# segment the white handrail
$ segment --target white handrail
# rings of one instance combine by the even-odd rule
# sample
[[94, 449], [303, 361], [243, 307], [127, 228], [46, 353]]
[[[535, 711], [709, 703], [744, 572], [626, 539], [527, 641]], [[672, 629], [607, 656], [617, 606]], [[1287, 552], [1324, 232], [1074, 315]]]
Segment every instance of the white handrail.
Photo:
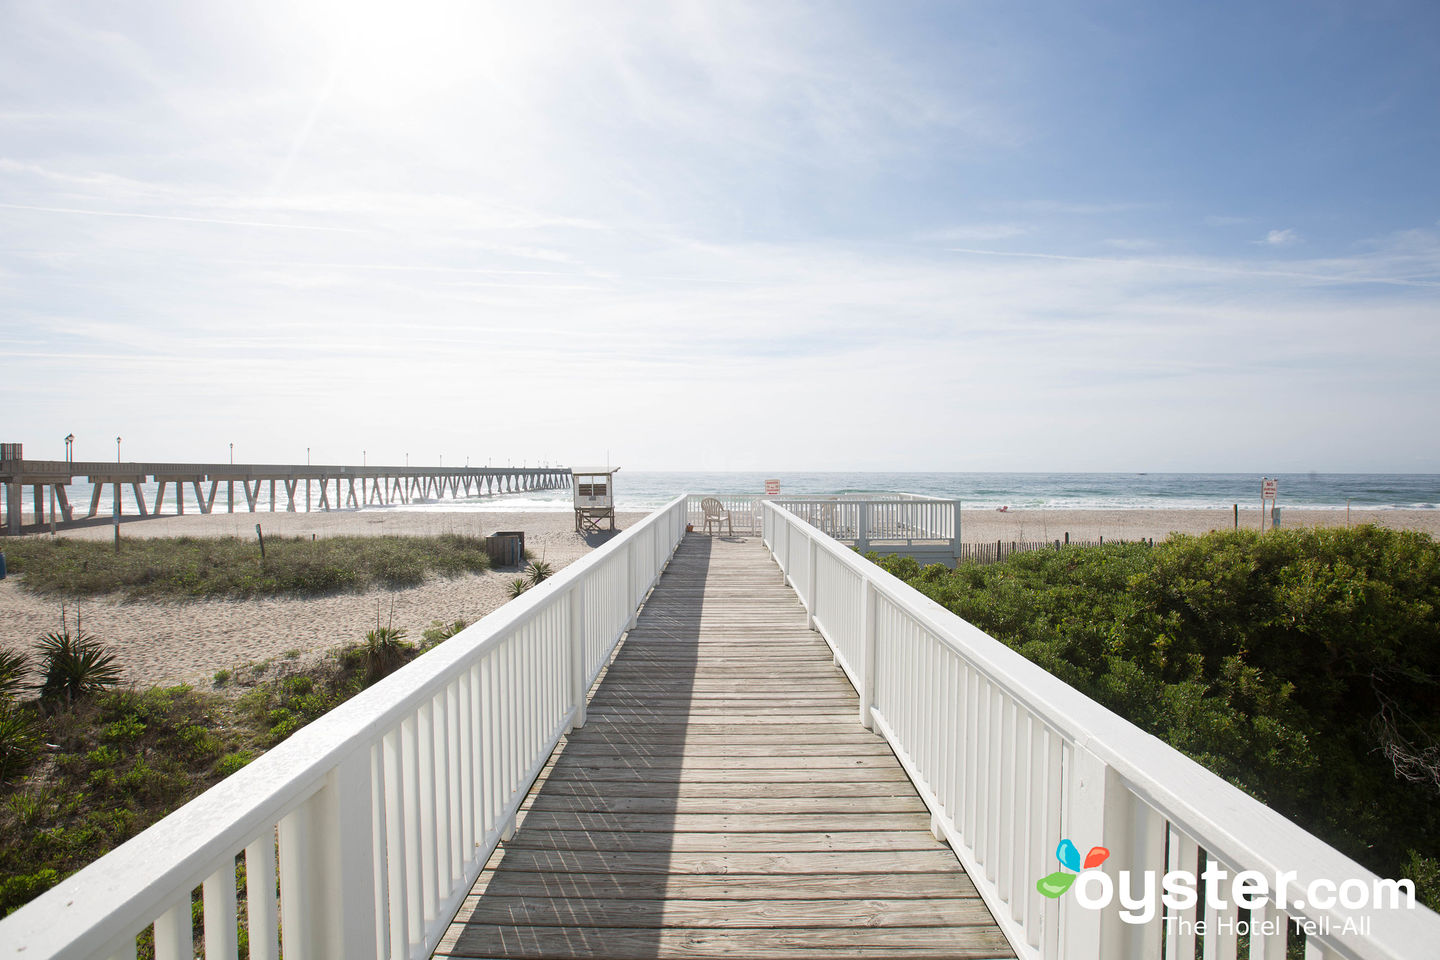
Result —
[[427, 958], [497, 843], [512, 832], [519, 805], [564, 732], [584, 723], [588, 691], [685, 533], [684, 496], [308, 726], [227, 779], [0, 922], [0, 952], [16, 959], [135, 957], [136, 936], [154, 922], [156, 960], [192, 958], [191, 890], [203, 885], [206, 960], [233, 960], [237, 955], [236, 859], [243, 852], [247, 876], [249, 956], [255, 960], [276, 960], [282, 940], [286, 958]]
[[[1250, 958], [1284, 960], [1289, 916], [1307, 921], [1306, 960], [1340, 957], [1365, 960], [1423, 955], [1440, 941], [1440, 916], [1422, 906], [1405, 909], [1300, 906], [1294, 899], [1314, 881], [1355, 882], [1372, 891], [1379, 877], [1174, 749], [1119, 717], [773, 502], [762, 505], [763, 539], [859, 694], [861, 723], [886, 737], [932, 813], [932, 830], [953, 848], [1019, 956], [1027, 958], [1193, 958], [1196, 920], [1207, 921], [1206, 959], [1236, 960], [1238, 910], [1229, 894], [1235, 871], [1255, 870], [1267, 878], [1290, 874], [1290, 895], [1279, 904], [1268, 878], [1264, 901], [1249, 918], [1268, 925], [1251, 937]], [[1134, 879], [1181, 870], [1200, 875], [1199, 850], [1229, 873], [1215, 888], [1227, 905], [1174, 910], [1161, 906], [1147, 923], [1122, 923], [1118, 902], [1103, 911], [1080, 907], [1073, 894], [1054, 900], [1041, 895], [1036, 882], [1058, 869], [1054, 851], [1063, 837], [1081, 848], [1104, 845], [1111, 853], [1102, 867], [1117, 891], [1121, 870]]]

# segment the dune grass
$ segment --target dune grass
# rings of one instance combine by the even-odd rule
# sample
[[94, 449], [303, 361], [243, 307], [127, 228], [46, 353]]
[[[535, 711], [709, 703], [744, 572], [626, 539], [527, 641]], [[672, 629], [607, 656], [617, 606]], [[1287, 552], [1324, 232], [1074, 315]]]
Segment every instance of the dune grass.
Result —
[[123, 540], [118, 551], [109, 543], [66, 538], [12, 540], [3, 545], [12, 572], [22, 575], [23, 586], [37, 594], [60, 597], [91, 597], [118, 594], [130, 599], [244, 598], [281, 595], [306, 596], [362, 591], [374, 587], [398, 588], [418, 585], [430, 577], [482, 572], [491, 568], [482, 537], [448, 534], [437, 536], [347, 536], [317, 539], [266, 537], [263, 558], [257, 541], [237, 538], [164, 538]]

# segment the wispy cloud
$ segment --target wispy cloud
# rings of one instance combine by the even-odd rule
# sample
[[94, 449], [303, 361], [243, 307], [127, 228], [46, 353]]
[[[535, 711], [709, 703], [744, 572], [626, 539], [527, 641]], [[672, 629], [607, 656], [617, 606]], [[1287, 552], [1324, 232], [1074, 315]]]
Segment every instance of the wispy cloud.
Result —
[[1302, 240], [1299, 235], [1293, 228], [1271, 229], [1264, 238], [1256, 242], [1262, 244], [1278, 247], [1294, 245]]
[[346, 228], [317, 225], [217, 218], [119, 211], [40, 206], [0, 202], [0, 208], [55, 214], [131, 219], [169, 221], [173, 222], [299, 230], [345, 232], [355, 232]]

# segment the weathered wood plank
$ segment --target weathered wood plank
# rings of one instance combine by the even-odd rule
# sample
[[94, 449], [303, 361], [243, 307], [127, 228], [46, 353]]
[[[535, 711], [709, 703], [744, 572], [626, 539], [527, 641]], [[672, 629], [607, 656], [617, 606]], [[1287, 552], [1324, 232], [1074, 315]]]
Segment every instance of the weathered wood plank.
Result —
[[586, 726], [569, 733], [518, 813], [516, 833], [495, 853], [440, 944], [436, 957], [814, 958], [831, 954], [859, 957], [1009, 957], [1014, 956], [949, 848], [932, 839], [928, 812], [885, 742], [858, 726], [856, 695], [819, 636], [805, 628], [805, 611], [756, 544], [695, 537], [685, 541], [594, 691]]
[[532, 809], [526, 819], [526, 826], [531, 829], [604, 829], [663, 832], [718, 832], [736, 834], [744, 832], [800, 832], [929, 829], [928, 814], [915, 812], [786, 814], [624, 813]]
[[943, 956], [960, 960], [1014, 955], [995, 926], [905, 927], [858, 930], [854, 927], [754, 929], [727, 931], [679, 928], [639, 929], [474, 924], [454, 925], [442, 940], [436, 955], [450, 957], [546, 957], [550, 958], [645, 957], [703, 960], [730, 958], [785, 960], [792, 958], [814, 959], [820, 950], [851, 957]]
[[547, 825], [545, 829], [526, 829], [527, 815], [522, 812], [519, 819], [521, 829], [506, 844], [506, 850], [522, 849], [695, 853], [762, 852], [807, 852], [932, 850], [944, 848], [927, 833], [911, 829], [825, 832], [790, 831], [786, 832], [648, 832], [619, 829], [608, 830], [589, 827], [578, 830], [560, 829]]
[[[839, 891], [864, 891], [866, 896], [892, 899], [968, 898], [979, 897], [971, 881], [963, 872], [950, 869], [930, 873], [878, 874], [751, 875], [743, 874], [622, 874], [571, 872], [531, 872], [508, 869], [483, 871], [466, 902], [471, 906], [484, 894], [565, 898], [599, 897], [656, 899], [668, 896], [689, 900], [737, 901], [764, 899], [834, 899]], [[727, 903], [716, 903], [716, 909], [728, 909]]]
[[721, 912], [708, 900], [664, 899], [561, 899], [491, 896], [478, 901], [465, 917], [465, 922], [536, 926], [724, 928], [747, 927], [812, 927], [863, 928], [965, 926], [990, 922], [990, 914], [975, 897], [925, 900], [854, 899], [812, 900], [772, 899], [737, 901]]

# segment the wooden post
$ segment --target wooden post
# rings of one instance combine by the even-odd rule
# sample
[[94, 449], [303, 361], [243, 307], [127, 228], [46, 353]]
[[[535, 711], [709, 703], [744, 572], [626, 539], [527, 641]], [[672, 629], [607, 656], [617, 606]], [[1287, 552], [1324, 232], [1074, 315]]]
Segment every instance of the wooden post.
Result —
[[1233, 504], [1234, 516], [1234, 529], [1238, 531], [1238, 503]]
[[258, 522], [255, 526], [263, 565], [265, 560], [265, 550], [263, 536], [263, 532], [260, 524]]

